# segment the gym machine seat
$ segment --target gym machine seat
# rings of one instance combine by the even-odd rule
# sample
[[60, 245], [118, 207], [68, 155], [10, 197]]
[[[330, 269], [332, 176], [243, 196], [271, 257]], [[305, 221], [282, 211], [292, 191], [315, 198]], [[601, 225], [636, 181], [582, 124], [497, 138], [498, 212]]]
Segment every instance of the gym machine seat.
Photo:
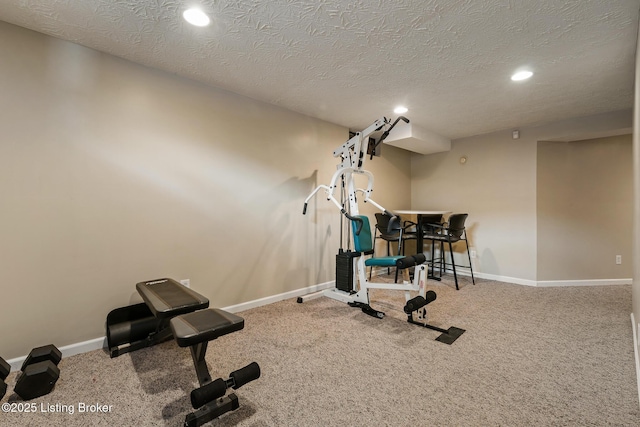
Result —
[[191, 392], [192, 407], [198, 411], [186, 415], [185, 426], [198, 426], [239, 407], [237, 396], [232, 393], [225, 397], [226, 391], [229, 387], [236, 389], [260, 377], [260, 367], [254, 362], [232, 373], [228, 380], [218, 379], [212, 382], [205, 358], [206, 352], [209, 341], [244, 328], [244, 318], [220, 309], [209, 309], [208, 299], [172, 279], [166, 278], [137, 283], [136, 288], [145, 303], [115, 309], [107, 317], [107, 337], [111, 358], [142, 348], [148, 347], [174, 337], [179, 347], [190, 347], [191, 353], [200, 387]]

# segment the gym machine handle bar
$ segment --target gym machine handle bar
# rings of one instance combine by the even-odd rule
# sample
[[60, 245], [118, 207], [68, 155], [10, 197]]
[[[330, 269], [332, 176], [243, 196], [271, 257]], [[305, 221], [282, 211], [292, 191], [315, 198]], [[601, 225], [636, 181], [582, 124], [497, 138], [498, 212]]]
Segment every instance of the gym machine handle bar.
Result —
[[341, 212], [343, 214], [350, 220], [358, 223], [357, 228], [355, 234], [359, 235], [362, 229], [364, 223], [362, 219], [360, 218], [351, 216], [346, 210], [342, 209]]
[[[363, 226], [363, 222], [361, 218], [354, 217], [348, 214], [345, 209], [341, 209], [341, 213], [346, 216], [349, 220], [353, 221], [358, 222], [357, 228], [356, 231], [356, 235], [359, 235]], [[307, 203], [304, 203], [303, 211], [303, 215], [305, 215], [307, 210]]]
[[370, 156], [370, 160], [373, 159], [373, 156], [377, 147], [387, 138], [390, 132], [396, 125], [400, 120], [402, 120], [407, 123], [410, 123], [409, 119], [403, 116], [399, 116], [387, 130], [382, 134], [380, 139], [376, 142], [371, 152]]

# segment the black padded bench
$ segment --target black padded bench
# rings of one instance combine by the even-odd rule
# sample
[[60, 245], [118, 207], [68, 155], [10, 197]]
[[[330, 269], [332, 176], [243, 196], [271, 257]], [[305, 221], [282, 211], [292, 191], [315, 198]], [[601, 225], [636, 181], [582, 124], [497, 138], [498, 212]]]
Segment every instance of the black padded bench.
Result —
[[152, 312], [155, 317], [163, 319], [209, 307], [209, 299], [184, 286], [173, 279], [166, 278], [162, 279], [136, 283], [136, 289]]
[[107, 317], [107, 340], [111, 358], [133, 351], [151, 346], [170, 339], [172, 336], [168, 321], [175, 316], [209, 307], [209, 299], [169, 278], [164, 278], [137, 283], [135, 287], [145, 302], [116, 309], [110, 312]]
[[136, 288], [144, 301], [143, 303], [117, 309], [110, 312], [107, 318], [107, 339], [111, 357], [116, 357], [122, 354], [153, 345], [173, 337], [179, 346], [190, 348], [200, 387], [191, 392], [192, 407], [198, 411], [186, 415], [185, 426], [198, 426], [239, 407], [238, 398], [234, 393], [225, 396], [227, 388], [236, 389], [260, 376], [260, 367], [254, 362], [232, 373], [227, 380], [219, 379], [212, 381], [205, 359], [208, 343], [221, 336], [244, 329], [244, 319], [236, 315], [220, 309], [208, 309], [209, 303], [208, 299], [172, 279], [166, 278], [137, 283]]
[[206, 309], [178, 316], [171, 319], [170, 324], [172, 330], [175, 338], [179, 346], [184, 347], [205, 343], [227, 334], [238, 331], [244, 328], [244, 319], [238, 316], [220, 309]]
[[219, 379], [212, 381], [205, 359], [206, 350], [209, 342], [221, 336], [244, 329], [244, 319], [231, 313], [218, 309], [206, 309], [173, 317], [170, 322], [170, 326], [177, 343], [181, 347], [190, 347], [191, 353], [200, 387], [191, 392], [191, 403], [196, 412], [188, 414], [185, 421], [185, 426], [199, 426], [231, 410], [239, 408], [238, 398], [234, 393], [224, 396], [228, 387], [236, 389], [260, 376], [259, 366], [254, 362], [241, 369], [230, 374], [230, 380]]

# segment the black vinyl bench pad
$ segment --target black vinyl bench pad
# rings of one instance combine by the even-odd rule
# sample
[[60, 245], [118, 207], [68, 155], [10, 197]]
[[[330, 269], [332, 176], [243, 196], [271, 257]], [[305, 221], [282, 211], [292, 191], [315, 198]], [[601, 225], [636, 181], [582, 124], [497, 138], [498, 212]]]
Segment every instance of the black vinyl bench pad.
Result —
[[135, 287], [155, 317], [162, 319], [167, 318], [205, 308], [209, 307], [209, 299], [186, 287], [174, 280], [169, 278], [155, 280], [137, 283]]
[[170, 321], [170, 326], [177, 343], [181, 347], [187, 347], [215, 339], [223, 335], [238, 331], [244, 328], [244, 319], [238, 316], [220, 309], [207, 309], [189, 313], [174, 317]]

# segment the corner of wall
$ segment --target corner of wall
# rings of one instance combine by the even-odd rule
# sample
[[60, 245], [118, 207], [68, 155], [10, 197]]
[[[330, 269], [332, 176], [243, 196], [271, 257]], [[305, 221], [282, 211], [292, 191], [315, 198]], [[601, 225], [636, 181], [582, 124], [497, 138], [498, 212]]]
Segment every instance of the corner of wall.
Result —
[[635, 359], [636, 372], [636, 376], [638, 389], [639, 405], [640, 405], [640, 349], [639, 344], [640, 340], [638, 336], [640, 329], [640, 324], [636, 323], [633, 311], [631, 314], [631, 318], [633, 334], [633, 343]]

